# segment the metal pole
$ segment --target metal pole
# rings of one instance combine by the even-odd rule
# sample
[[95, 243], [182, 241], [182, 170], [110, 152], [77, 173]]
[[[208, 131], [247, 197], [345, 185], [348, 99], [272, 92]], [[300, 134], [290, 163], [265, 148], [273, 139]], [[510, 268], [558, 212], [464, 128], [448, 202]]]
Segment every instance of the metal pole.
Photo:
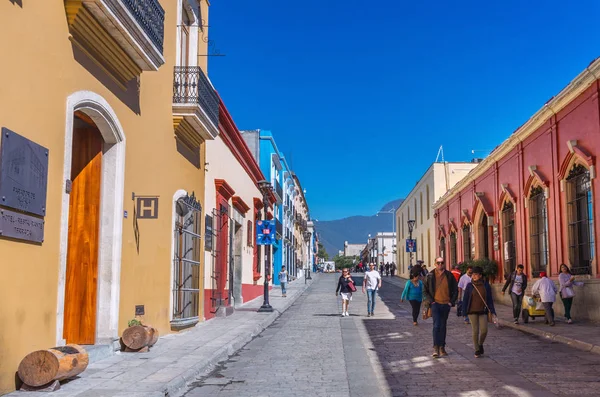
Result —
[[[268, 275], [270, 272], [270, 263], [269, 259], [270, 257], [270, 253], [267, 246], [264, 247], [265, 253], [265, 267], [264, 272], [265, 270], [264, 281], [264, 292], [263, 290], [264, 300], [263, 304], [258, 310], [258, 312], [273, 312], [273, 307], [269, 303], [269, 286]], [[268, 203], [266, 195], [263, 195], [264, 215], [263, 219], [266, 220], [267, 216], [268, 207]]]

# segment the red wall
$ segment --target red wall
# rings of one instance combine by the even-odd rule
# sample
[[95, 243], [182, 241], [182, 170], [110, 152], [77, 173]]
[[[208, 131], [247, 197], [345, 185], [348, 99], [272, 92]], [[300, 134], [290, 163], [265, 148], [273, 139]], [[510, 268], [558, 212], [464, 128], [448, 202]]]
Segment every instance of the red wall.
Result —
[[[479, 176], [451, 198], [437, 204], [436, 217], [436, 229], [438, 233], [437, 253], [440, 251], [439, 240], [444, 234], [448, 238], [452, 225], [449, 219], [454, 218], [453, 224], [459, 229], [457, 235], [457, 258], [460, 263], [464, 259], [462, 234], [460, 230], [465, 219], [463, 210], [467, 211], [468, 221], [477, 223], [480, 219], [478, 215], [482, 207], [475, 198], [475, 192], [483, 192], [491, 208], [491, 213], [499, 230], [499, 251], [494, 251], [491, 243], [492, 257], [499, 263], [500, 275], [496, 281], [502, 281], [503, 256], [502, 229], [500, 212], [506, 196], [501, 185], [506, 184], [510, 193], [514, 198], [517, 210], [515, 216], [516, 250], [517, 264], [525, 264], [526, 272], [530, 273], [529, 228], [528, 210], [525, 206], [525, 199], [530, 193], [524, 189], [531, 181], [529, 166], [535, 166], [540, 177], [548, 183], [548, 218], [549, 270], [550, 276], [557, 276], [560, 263], [569, 264], [566, 219], [565, 193], [561, 191], [561, 170], [572, 161], [574, 156], [595, 167], [595, 156], [600, 148], [600, 116], [598, 99], [599, 81], [596, 82], [559, 112], [553, 116], [522, 142], [517, 142], [514, 148], [500, 159], [491, 165]], [[600, 216], [599, 206], [594, 205], [595, 252], [592, 264], [592, 274], [597, 277], [599, 272], [597, 257]], [[592, 181], [592, 189], [595, 202], [600, 196], [600, 187], [595, 177]], [[570, 152], [567, 141], [577, 140], [576, 155]], [[446, 253], [449, 264], [449, 239], [446, 237]], [[476, 228], [473, 228], [476, 245], [478, 241]], [[592, 155], [586, 159], [586, 153]]]

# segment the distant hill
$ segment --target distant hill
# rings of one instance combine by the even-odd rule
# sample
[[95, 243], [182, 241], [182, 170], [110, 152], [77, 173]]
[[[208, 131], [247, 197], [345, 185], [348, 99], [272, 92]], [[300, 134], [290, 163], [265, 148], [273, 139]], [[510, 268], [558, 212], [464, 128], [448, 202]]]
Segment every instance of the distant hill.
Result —
[[[345, 241], [356, 244], [361, 243], [367, 244], [368, 234], [374, 235], [378, 232], [392, 232], [392, 220], [394, 215], [390, 214], [381, 214], [378, 216], [374, 215], [370, 216], [353, 216], [337, 220], [325, 221], [320, 221], [316, 223], [317, 232], [319, 233], [320, 241], [324, 246], [330, 257], [335, 256], [339, 250], [343, 249]], [[405, 199], [398, 199], [385, 204], [380, 211], [388, 211], [393, 208], [398, 208]]]

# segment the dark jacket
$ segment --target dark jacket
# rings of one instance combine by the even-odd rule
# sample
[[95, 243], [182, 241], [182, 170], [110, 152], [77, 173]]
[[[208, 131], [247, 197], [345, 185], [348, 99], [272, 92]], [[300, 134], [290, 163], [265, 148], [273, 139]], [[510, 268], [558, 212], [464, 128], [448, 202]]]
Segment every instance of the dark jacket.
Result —
[[[508, 287], [510, 293], [511, 292], [515, 281], [516, 271], [513, 271], [507, 279], [502, 289], [502, 292], [505, 292]], [[522, 289], [523, 293], [524, 293], [527, 287], [527, 277], [524, 272], [522, 275], [523, 279]]]
[[336, 293], [340, 292], [344, 293], [348, 293], [352, 292], [348, 285], [351, 279], [351, 277], [346, 278], [342, 276], [340, 276], [336, 290]]
[[[466, 316], [469, 312], [469, 307], [471, 303], [471, 299], [473, 294], [477, 294], [479, 292], [474, 291], [474, 287], [472, 283], [469, 283], [464, 291], [462, 305], [462, 313]], [[492, 314], [496, 314], [492, 294], [491, 285], [486, 281], [484, 281], [484, 286], [486, 293], [486, 301], [487, 307], [491, 310]], [[485, 312], [487, 313], [487, 308]]]
[[[436, 290], [435, 269], [427, 274], [424, 285], [423, 294], [423, 299], [426, 303], [426, 305], [430, 305], [434, 300], [435, 292]], [[456, 280], [452, 273], [446, 270], [445, 269], [444, 274], [447, 278], [449, 287], [450, 303], [454, 307], [458, 296], [458, 288]]]

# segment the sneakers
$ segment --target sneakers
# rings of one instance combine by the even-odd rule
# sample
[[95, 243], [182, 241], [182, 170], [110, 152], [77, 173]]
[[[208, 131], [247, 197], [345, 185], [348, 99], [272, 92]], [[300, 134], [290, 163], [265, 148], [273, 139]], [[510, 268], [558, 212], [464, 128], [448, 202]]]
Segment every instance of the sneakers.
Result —
[[482, 350], [477, 349], [474, 354], [475, 358], [480, 358], [482, 354], [481, 351]]
[[432, 355], [433, 358], [438, 358], [440, 354], [440, 348], [438, 346], [434, 346], [434, 349]]
[[371, 317], [372, 315], [373, 314], [369, 313], [368, 312], [367, 317]]
[[572, 319], [568, 319], [567, 322], [568, 324], [572, 324], [573, 323]]
[[442, 357], [447, 357], [448, 355], [448, 353], [446, 351], [444, 346], [441, 346], [439, 349], [439, 356]]
[[468, 318], [464, 320], [464, 323], [468, 325], [470, 325], [470, 322]]
[[518, 324], [519, 323], [517, 318], [516, 320], [515, 318], [514, 323], [514, 324]]

